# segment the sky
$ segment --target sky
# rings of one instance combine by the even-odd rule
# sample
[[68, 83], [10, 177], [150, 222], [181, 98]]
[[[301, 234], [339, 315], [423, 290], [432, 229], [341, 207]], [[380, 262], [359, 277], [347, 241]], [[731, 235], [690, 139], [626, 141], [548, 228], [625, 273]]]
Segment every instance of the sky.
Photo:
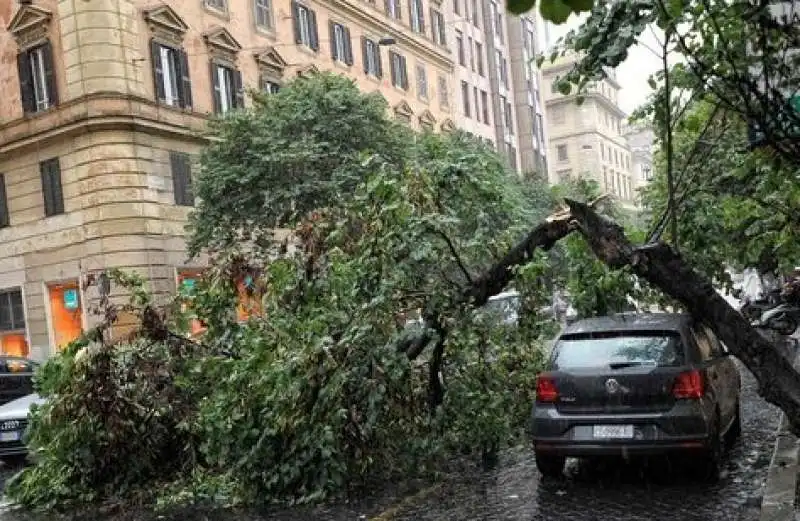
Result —
[[[641, 40], [643, 45], [638, 45], [630, 50], [627, 60], [617, 69], [617, 79], [622, 87], [618, 98], [622, 110], [629, 114], [645, 102], [652, 90], [647, 83], [648, 77], [661, 68], [661, 61], [659, 56], [653, 53], [659, 53], [660, 44], [656, 35], [649, 29], [644, 32]], [[583, 18], [572, 15], [565, 24], [559, 26], [549, 25], [549, 41], [545, 45], [554, 43], [570, 30], [579, 26]]]

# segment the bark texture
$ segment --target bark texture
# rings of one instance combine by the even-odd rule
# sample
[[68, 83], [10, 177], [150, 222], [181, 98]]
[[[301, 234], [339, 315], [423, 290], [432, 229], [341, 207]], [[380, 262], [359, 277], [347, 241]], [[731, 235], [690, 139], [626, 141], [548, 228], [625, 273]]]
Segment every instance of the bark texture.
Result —
[[783, 410], [787, 417], [795, 434], [800, 434], [800, 375], [775, 343], [769, 341], [757, 330], [713, 288], [711, 281], [696, 271], [676, 252], [664, 243], [636, 247], [627, 238], [622, 227], [594, 211], [589, 205], [568, 199], [567, 204], [575, 224], [600, 260], [613, 268], [620, 268], [629, 264], [636, 275], [644, 279], [684, 305], [688, 312], [713, 330], [733, 355], [740, 359], [753, 374], [758, 382], [760, 395]]

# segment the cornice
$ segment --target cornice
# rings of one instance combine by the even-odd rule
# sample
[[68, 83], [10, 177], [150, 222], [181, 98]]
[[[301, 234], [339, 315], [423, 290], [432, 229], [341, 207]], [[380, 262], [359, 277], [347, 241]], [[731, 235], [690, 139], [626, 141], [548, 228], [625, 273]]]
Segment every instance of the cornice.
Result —
[[203, 114], [187, 112], [164, 107], [148, 99], [116, 93], [93, 93], [62, 104], [56, 109], [38, 115], [19, 118], [0, 126], [0, 160], [5, 159], [8, 154], [17, 153], [31, 147], [40, 147], [43, 141], [54, 141], [87, 132], [116, 129], [129, 130], [142, 130], [152, 134], [177, 136], [202, 143], [209, 141], [205, 134], [208, 118]]
[[390, 22], [377, 15], [377, 11], [367, 8], [364, 3], [357, 0], [331, 0], [330, 4], [346, 13], [350, 17], [358, 20], [375, 31], [395, 39], [397, 43], [414, 51], [430, 63], [451, 72], [454, 66], [452, 57], [450, 52], [440, 48], [433, 43], [394, 22]]

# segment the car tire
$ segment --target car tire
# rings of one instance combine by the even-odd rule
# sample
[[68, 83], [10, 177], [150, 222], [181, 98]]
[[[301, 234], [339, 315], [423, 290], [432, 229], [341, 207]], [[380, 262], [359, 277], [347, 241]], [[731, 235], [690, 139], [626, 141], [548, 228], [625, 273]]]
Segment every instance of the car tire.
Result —
[[738, 398], [735, 407], [735, 415], [730, 427], [726, 435], [726, 440], [729, 446], [731, 446], [741, 437], [742, 431], [742, 427], [741, 408], [739, 399]]
[[700, 476], [704, 482], [712, 484], [719, 481], [722, 468], [723, 452], [723, 442], [720, 427], [719, 415], [717, 414], [711, 428], [711, 435], [708, 446], [700, 461]]
[[558, 478], [563, 477], [563, 473], [566, 461], [566, 457], [546, 454], [536, 453], [534, 454], [537, 468], [544, 478]]

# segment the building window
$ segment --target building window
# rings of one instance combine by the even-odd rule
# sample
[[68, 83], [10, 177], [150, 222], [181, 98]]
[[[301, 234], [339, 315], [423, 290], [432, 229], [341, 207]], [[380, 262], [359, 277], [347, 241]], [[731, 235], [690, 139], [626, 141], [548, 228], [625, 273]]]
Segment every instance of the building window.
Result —
[[468, 43], [470, 58], [470, 68], [474, 73], [476, 69], [475, 64], [475, 58], [474, 43], [472, 38], [468, 36]]
[[493, 15], [494, 23], [495, 35], [498, 39], [502, 40], [504, 38], [503, 19], [502, 11], [498, 9], [496, 3], [492, 2], [493, 11], [494, 17]]
[[173, 181], [174, 199], [176, 204], [182, 206], [194, 206], [194, 197], [192, 185], [191, 163], [190, 156], [185, 153], [171, 151], [169, 154], [170, 160], [171, 173]]
[[473, 94], [475, 113], [476, 120], [480, 121], [480, 110], [479, 99], [478, 88], [473, 86]]
[[189, 74], [188, 56], [184, 50], [166, 45], [151, 39], [151, 50], [153, 69], [155, 94], [158, 102], [174, 107], [191, 108], [192, 102], [191, 80]]
[[227, 0], [205, 0], [205, 5], [214, 9], [222, 11], [227, 11]]
[[460, 0], [453, 0], [453, 8], [456, 15], [461, 15]]
[[461, 81], [461, 93], [463, 105], [463, 112], [465, 117], [471, 117], [471, 111], [469, 91], [469, 86], [465, 81]]
[[564, 170], [559, 170], [556, 172], [558, 183], [561, 184], [565, 183], [569, 181], [571, 177], [572, 171], [571, 169], [562, 169]]
[[10, 290], [3, 290], [0, 294], [0, 344], [3, 354], [17, 356], [28, 356], [28, 346], [26, 336], [26, 328], [24, 307], [21, 289], [17, 288]]
[[349, 29], [340, 23], [330, 22], [331, 54], [333, 60], [348, 65], [353, 65], [353, 59], [350, 32]]
[[272, 9], [271, 0], [255, 0], [254, 3], [256, 26], [262, 28], [273, 29], [274, 25], [272, 15]]
[[461, 32], [456, 29], [456, 40], [458, 59], [458, 63], [462, 66], [466, 66], [464, 45], [463, 36]]
[[443, 14], [435, 9], [431, 9], [431, 21], [432, 39], [434, 43], [445, 48], [446, 43], [445, 20]]
[[472, 18], [472, 22], [475, 27], [480, 27], [479, 21], [480, 15], [478, 0], [472, 0], [472, 13], [471, 11]]
[[546, 148], [546, 144], [544, 134], [544, 129], [543, 116], [537, 113], [536, 118], [538, 130], [538, 137], [541, 149], [543, 154], [545, 154]]
[[406, 58], [397, 53], [389, 51], [391, 67], [391, 77], [392, 85], [403, 90], [408, 90], [408, 80], [407, 73]]
[[649, 181], [652, 180], [652, 169], [650, 165], [648, 164], [644, 164], [641, 168], [642, 173], [642, 177], [645, 181]]
[[419, 33], [425, 33], [424, 10], [422, 0], [409, 0], [409, 6], [410, 24], [412, 31]]
[[424, 64], [417, 64], [416, 70], [417, 76], [417, 89], [418, 97], [423, 100], [428, 100], [428, 87], [426, 69]]
[[484, 64], [484, 60], [483, 45], [479, 42], [475, 42], [475, 51], [477, 58], [477, 69], [479, 76], [485, 76]]
[[382, 78], [382, 63], [380, 51], [380, 48], [375, 41], [362, 37], [362, 48], [364, 68], [365, 74], [378, 78]]
[[316, 15], [313, 10], [304, 5], [301, 5], [294, 0], [292, 2], [295, 43], [305, 46], [315, 51], [319, 51], [319, 45]]
[[567, 161], [568, 159], [568, 152], [567, 145], [557, 145], [556, 149], [557, 153], [557, 160], [561, 162]]
[[56, 348], [60, 350], [79, 338], [83, 330], [82, 309], [79, 287], [77, 281], [72, 281], [67, 283], [48, 284], [49, 307], [52, 337]]
[[501, 106], [503, 107], [504, 119], [504, 124], [507, 134], [513, 135], [514, 133], [513, 116], [511, 103], [504, 97], [501, 96]]
[[229, 66], [212, 61], [211, 67], [214, 103], [214, 110], [216, 114], [224, 114], [235, 108], [244, 108], [244, 92], [241, 72]]
[[441, 108], [445, 109], [449, 109], [449, 94], [447, 80], [446, 76], [440, 75], [438, 78], [438, 83], [439, 103]]
[[279, 82], [275, 81], [272, 79], [263, 75], [262, 74], [261, 84], [261, 88], [262, 92], [269, 94], [277, 94], [280, 90], [281, 87]]
[[5, 178], [4, 174], [0, 174], [0, 229], [9, 226], [10, 222], [9, 213], [8, 202], [5, 183]]
[[497, 54], [499, 69], [499, 73], [501, 81], [504, 87], [508, 89], [509, 83], [507, 61], [503, 56], [501, 52], [497, 50]]
[[486, 91], [481, 90], [481, 95], [480, 93], [481, 101], [481, 106], [483, 122], [488, 125], [489, 123], [489, 108], [488, 95]]
[[64, 205], [61, 174], [59, 158], [53, 158], [40, 163], [40, 172], [44, 205], [44, 212], [46, 217], [58, 215], [64, 213]]
[[29, 114], [44, 111], [58, 104], [57, 90], [52, 52], [52, 47], [49, 41], [19, 53], [17, 59], [21, 97], [24, 114]]
[[396, 20], [400, 20], [401, 18], [400, 0], [385, 0], [385, 7], [387, 15], [391, 18]]
[[507, 154], [510, 165], [513, 170], [517, 171], [517, 161], [516, 148], [510, 143], [506, 143], [507, 147]]

